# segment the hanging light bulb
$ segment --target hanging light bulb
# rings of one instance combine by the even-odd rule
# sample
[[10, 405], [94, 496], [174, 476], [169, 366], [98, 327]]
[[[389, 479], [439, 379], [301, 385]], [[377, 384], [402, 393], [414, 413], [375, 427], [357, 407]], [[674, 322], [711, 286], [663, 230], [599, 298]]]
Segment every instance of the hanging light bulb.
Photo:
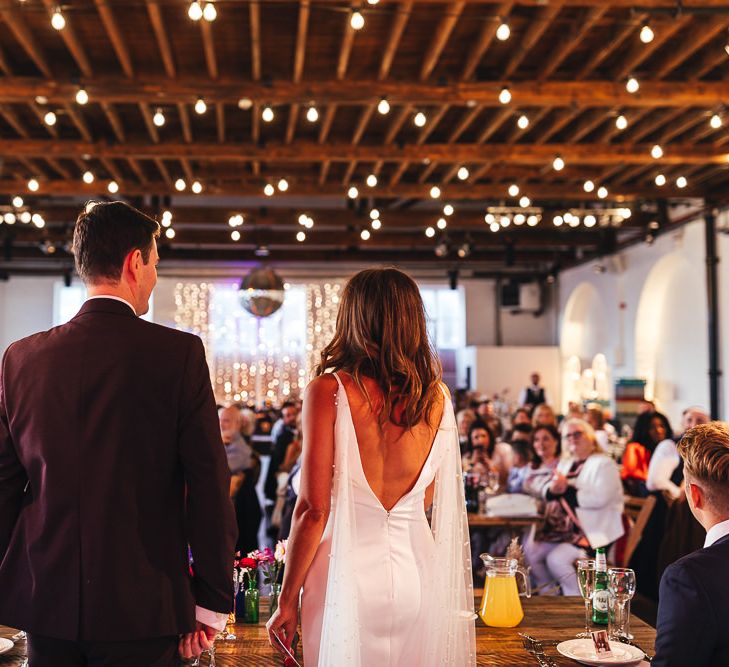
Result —
[[683, 176], [679, 176], [676, 180], [676, 185], [677, 187], [682, 189], [686, 187], [687, 187], [687, 179]]
[[493, 224], [496, 220], [495, 216], [491, 213], [487, 213], [484, 217], [484, 221], [488, 224]]
[[273, 185], [269, 183], [267, 183], [264, 187], [263, 191], [265, 196], [273, 196], [275, 192], [275, 189]]
[[306, 235], [304, 231], [298, 231], [296, 235], [296, 239], [298, 242], [302, 242], [306, 240]]
[[160, 127], [164, 126], [166, 120], [163, 112], [161, 108], [157, 108], [155, 113], [153, 117], [153, 122], [155, 126]]
[[387, 115], [390, 110], [390, 105], [386, 98], [382, 98], [379, 102], [377, 108], [378, 112], [382, 115]]
[[3, 218], [2, 218], [6, 224], [10, 225], [15, 224], [16, 220], [16, 216], [13, 212], [9, 212], [4, 214]]
[[203, 17], [206, 21], [211, 22], [215, 21], [217, 17], [217, 10], [213, 2], [206, 2], [203, 12]]
[[279, 191], [284, 192], [288, 190], [289, 186], [288, 182], [285, 178], [281, 178], [277, 183], [277, 187]]
[[464, 166], [463, 166], [458, 169], [457, 175], [458, 179], [463, 181], [467, 180], [470, 174], [468, 169]]
[[348, 198], [352, 199], [356, 199], [358, 197], [359, 193], [358, 189], [356, 186], [352, 186], [348, 189], [347, 194]]
[[304, 222], [303, 226], [308, 229], [312, 229], [314, 225], [314, 221], [312, 217], [308, 216], [307, 216], [305, 221]]
[[201, 115], [207, 112], [207, 105], [201, 96], [199, 97], [194, 105], [194, 109], [197, 114]]
[[376, 219], [371, 222], [371, 226], [374, 230], [378, 230], [381, 228], [382, 224], [380, 219]]
[[373, 5], [375, 5], [379, 3], [379, 0], [368, 0], [368, 4]]
[[608, 194], [608, 189], [604, 186], [600, 186], [602, 187], [598, 188], [597, 193], [598, 198], [603, 199], [607, 198]]
[[427, 120], [426, 115], [422, 112], [418, 112], [415, 116], [413, 121], [416, 126], [418, 127], [422, 127], [426, 124]]
[[539, 221], [540, 217], [534, 214], [528, 216], [526, 221], [528, 226], [532, 227], [537, 225]]
[[185, 190], [186, 188], [186, 183], [184, 179], [180, 178], [178, 178], [175, 182], [175, 188], [176, 190], [181, 192]]
[[630, 77], [626, 84], [626, 88], [627, 92], [633, 94], [638, 91], [640, 86], [638, 80], [634, 77]]
[[306, 117], [309, 122], [313, 123], [317, 121], [319, 117], [318, 111], [314, 105], [311, 105], [307, 111]]
[[585, 227], [591, 228], [591, 227], [595, 226], [597, 221], [595, 216], [591, 214], [589, 214], [584, 217], [583, 223], [584, 222]]
[[519, 205], [523, 208], [527, 208], [531, 205], [531, 201], [529, 197], [525, 196], [522, 196], [519, 201]]
[[719, 129], [722, 125], [722, 119], [720, 115], [716, 114], [715, 114], [711, 116], [709, 123], [711, 128], [715, 129]]
[[39, 183], [37, 179], [33, 178], [32, 178], [28, 181], [27, 186], [30, 191], [35, 192], [39, 190]]
[[114, 180], [113, 180], [108, 183], [107, 187], [108, 191], [112, 194], [116, 194], [119, 190], [119, 186], [118, 183]]
[[365, 23], [364, 17], [359, 11], [355, 10], [352, 14], [350, 18], [350, 23], [351, 27], [355, 30], [360, 30], [364, 27]]
[[165, 234], [166, 238], [171, 239], [175, 238], [176, 234], [174, 229], [170, 227], [171, 228], [166, 229]]
[[91, 184], [93, 183], [95, 179], [94, 174], [90, 171], [88, 170], [83, 173], [82, 178], [83, 182], [87, 184]]
[[52, 111], [48, 111], [44, 116], [44, 121], [46, 125], [50, 126], [54, 126], [57, 122], [57, 118], [56, 114]]
[[651, 149], [650, 153], [652, 158], [656, 159], [660, 159], [663, 155], [663, 150], [661, 146], [657, 144], [655, 144]]
[[76, 102], [80, 105], [84, 105], [88, 103], [89, 99], [88, 93], [84, 88], [80, 88], [77, 92], [75, 98]]
[[435, 235], [435, 230], [432, 226], [428, 226], [425, 231], [425, 235], [429, 238], [433, 238]]
[[522, 115], [518, 118], [517, 122], [517, 126], [521, 129], [526, 129], [529, 125], [529, 120], [527, 116], [526, 115]]
[[518, 185], [514, 183], [510, 185], [508, 189], [508, 193], [510, 197], [515, 197], [519, 195], [520, 189]]
[[196, 0], [193, 0], [190, 4], [188, 11], [188, 16], [191, 20], [195, 21], [199, 21], [203, 16], [203, 10], [200, 3]]
[[274, 117], [274, 111], [270, 106], [266, 106], [262, 111], [262, 115], [261, 116], [263, 121], [269, 123], [273, 121]]
[[494, 221], [495, 222], [490, 223], [489, 227], [491, 232], [495, 232], [494, 233], [499, 231], [501, 227], [500, 227], [499, 223]]
[[555, 215], [553, 219], [553, 224], [558, 227], [562, 225], [564, 221], [562, 216], [559, 215]]
[[508, 227], [511, 223], [511, 219], [510, 217], [506, 215], [502, 215], [499, 220], [500, 225], [504, 228]]
[[380, 212], [378, 209], [374, 208], [375, 209], [370, 210], [369, 216], [371, 220], [375, 220], [380, 218]]
[[12, 203], [15, 208], [19, 208], [23, 206], [24, 202], [23, 198], [19, 196], [16, 196], [12, 198]]
[[666, 178], [664, 174], [657, 174], [654, 180], [655, 184], [659, 187], [665, 186], [666, 182]]
[[451, 216], [454, 212], [454, 207], [450, 204], [446, 204], [443, 208], [443, 214], [447, 216]]
[[370, 239], [371, 235], [370, 231], [366, 229], [363, 229], [360, 234], [361, 239], [366, 241]]
[[161, 217], [161, 222], [162, 226], [166, 228], [171, 226], [172, 222], [172, 213], [168, 210], [164, 210]]
[[509, 87], [505, 87], [500, 91], [498, 99], [501, 104], [507, 104], [511, 101], [512, 97], [511, 93], [508, 88]]
[[43, 228], [45, 225], [45, 221], [43, 217], [39, 214], [37, 213], [33, 213], [31, 219], [34, 225], [38, 228]]
[[232, 240], [236, 242], [240, 240], [241, 236], [240, 232], [237, 230], [233, 230], [230, 235]]
[[595, 185], [593, 181], [591, 180], [586, 180], [583, 185], [583, 188], [585, 192], [590, 193], [595, 190]]
[[434, 199], [440, 198], [441, 194], [441, 189], [437, 186], [435, 185], [431, 187], [430, 192], [430, 197]]
[[32, 217], [30, 212], [26, 210], [20, 213], [19, 218], [22, 223], [27, 224], [31, 222]]
[[496, 31], [496, 35], [497, 39], [501, 41], [505, 41], [509, 39], [510, 35], [510, 28], [507, 22], [502, 21], [498, 27]]
[[639, 34], [641, 42], [647, 44], [653, 41], [655, 35], [653, 31], [648, 24], [644, 24]]
[[560, 171], [565, 168], [565, 163], [563, 159], [559, 156], [557, 156], [553, 161], [552, 165], [555, 171]]
[[202, 184], [198, 181], [197, 180], [193, 182], [191, 186], [191, 190], [196, 194], [200, 194], [202, 192], [203, 188]]
[[628, 125], [628, 122], [626, 117], [622, 114], [616, 117], [615, 124], [616, 128], [621, 131], [626, 129]]
[[447, 222], [445, 218], [441, 217], [442, 218], [439, 218], [436, 224], [437, 224], [438, 229], [442, 230], [446, 228], [447, 226]]
[[518, 213], [514, 215], [513, 223], [518, 226], [523, 225], [526, 220], [526, 216], [522, 213]]
[[55, 30], [60, 31], [65, 28], [66, 22], [64, 17], [61, 11], [60, 7], [56, 7], [52, 14], [51, 21], [51, 25]]

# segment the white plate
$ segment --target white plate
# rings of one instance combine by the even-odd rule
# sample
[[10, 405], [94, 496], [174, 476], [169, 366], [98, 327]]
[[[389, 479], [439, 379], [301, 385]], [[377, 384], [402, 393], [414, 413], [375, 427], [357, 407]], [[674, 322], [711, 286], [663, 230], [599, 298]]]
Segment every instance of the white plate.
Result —
[[557, 651], [564, 656], [575, 660], [583, 664], [598, 667], [605, 665], [626, 666], [637, 665], [644, 659], [644, 653], [633, 646], [615, 641], [609, 641], [610, 648], [613, 653], [612, 657], [597, 657], [592, 639], [586, 638], [566, 640], [556, 646]]
[[10, 639], [0, 638], [0, 654], [7, 652], [13, 648], [14, 644]]

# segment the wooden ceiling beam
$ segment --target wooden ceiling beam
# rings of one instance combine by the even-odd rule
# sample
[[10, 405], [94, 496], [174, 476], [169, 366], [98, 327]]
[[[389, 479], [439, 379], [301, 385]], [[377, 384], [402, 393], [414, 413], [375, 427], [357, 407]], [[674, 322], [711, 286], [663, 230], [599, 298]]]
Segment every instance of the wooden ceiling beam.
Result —
[[211, 79], [215, 80], [219, 77], [219, 72], [212, 29], [212, 24], [208, 21], [203, 20], [200, 27], [202, 36], [205, 59], [208, 73]]
[[600, 109], [586, 115], [574, 128], [568, 140], [569, 143], [577, 143], [596, 129], [608, 120], [609, 116], [604, 110]]
[[182, 160], [180, 161], [182, 168], [183, 172], [188, 183], [192, 183], [195, 179], [195, 177], [189, 160]]
[[446, 6], [444, 14], [440, 21], [435, 33], [423, 58], [419, 76], [420, 81], [424, 81], [429, 78], [436, 66], [442, 52], [465, 6], [464, 0], [459, 0]]
[[28, 131], [22, 123], [14, 110], [10, 107], [6, 105], [0, 105], [0, 115], [13, 129], [20, 137], [25, 138], [29, 137]]
[[9, 9], [0, 9], [0, 15], [10, 29], [16, 40], [26, 52], [41, 73], [48, 78], [52, 78], [52, 72], [44, 53], [36, 41], [22, 16], [22, 12], [17, 8]]
[[173, 55], [166, 29], [166, 25], [162, 16], [162, 11], [159, 3], [154, 0], [147, 0], [147, 7], [148, 13], [160, 53], [166, 75], [170, 78], [176, 78], [176, 69]]
[[108, 1], [106, 0], [94, 0], [96, 7], [109, 38], [126, 77], [130, 78], [134, 78], [134, 68], [130, 53], [124, 37], [115, 18]]
[[515, 3], [511, 1], [501, 2], [496, 11], [497, 15], [493, 18], [485, 19], [478, 37], [472, 46], [469, 52], [460, 77], [462, 81], [470, 81], [473, 77], [484, 55], [492, 43], [499, 25], [499, 19], [506, 20], [510, 14], [511, 10]]
[[477, 145], [485, 143], [512, 114], [511, 108], [503, 108], [495, 113], [478, 136], [476, 140]]
[[721, 33], [726, 31], [729, 24], [728, 20], [719, 20], [715, 17], [704, 17], [695, 20], [690, 38], [682, 40], [675, 49], [671, 49], [666, 58], [658, 68], [652, 72], [654, 79], [663, 79], [695, 53], [705, 46], [715, 37]]
[[[31, 160], [27, 158], [17, 157], [18, 161], [27, 169], [30, 174], [38, 179], [43, 180], [47, 178], [47, 173], [43, 170]], [[27, 187], [27, 183], [19, 186], [18, 192], [23, 192]]]
[[48, 134], [57, 139], [59, 135], [57, 126], [53, 126], [46, 124], [44, 118], [46, 111], [38, 106], [38, 102], [32, 101], [28, 103], [28, 107], [36, 117], [40, 125]]
[[642, 141], [662, 127], [671, 123], [687, 111], [682, 108], [677, 109], [669, 109], [665, 110], [661, 113], [653, 112], [646, 115], [651, 116], [644, 122], [637, 125], [635, 119], [624, 132], [623, 141], [634, 143]]
[[258, 0], [252, 0], [249, 5], [250, 40], [251, 42], [251, 75], [254, 81], [260, 81], [261, 77], [261, 47], [260, 6]]
[[370, 105], [363, 108], [353, 134], [352, 141], [353, 144], [359, 144], [374, 111], [374, 105]]
[[117, 140], [122, 143], [126, 141], [126, 137], [123, 125], [119, 116], [112, 104], [101, 101], [100, 106], [108, 121]]
[[[166, 185], [169, 188], [170, 194], [173, 189], [173, 180], [167, 168], [162, 159], [157, 158], [154, 161], [156, 167], [162, 176]], [[150, 190], [154, 192], [162, 192], [158, 190]]]
[[541, 133], [534, 139], [534, 143], [539, 144], [544, 144], [579, 117], [579, 115], [583, 113], [584, 109], [567, 108], [569, 109], [560, 109], [555, 118], [549, 126], [543, 129]]
[[[92, 68], [85, 49], [82, 44], [77, 35], [72, 21], [68, 21], [63, 29], [59, 33], [67, 48], [77, 64], [82, 75], [88, 77], [92, 77]], [[54, 0], [43, 0], [43, 3], [50, 16], [55, 11], [58, 5]]]
[[158, 144], [160, 140], [158, 130], [154, 124], [152, 114], [147, 104], [139, 103], [138, 107], [141, 113], [148, 133], [153, 143]]
[[192, 143], [193, 139], [190, 118], [186, 105], [178, 102], [177, 108], [182, 130], [183, 138], [186, 143]]
[[562, 9], [563, 3], [561, 0], [556, 0], [547, 6], [540, 8], [532, 21], [523, 37], [519, 40], [503, 72], [502, 78], [506, 79], [510, 78], [516, 71], [527, 55], [538, 42], [553, 21]]
[[127, 161], [134, 172], [137, 179], [140, 184], [146, 184], [147, 179], [141, 166], [138, 160], [132, 158]]
[[12, 76], [14, 72], [7, 58], [6, 54], [5, 49], [0, 46], [0, 69], [4, 75], [8, 76]]
[[217, 138], [219, 143], [225, 143], [226, 139], [225, 105], [223, 104], [216, 104], [215, 106]]
[[561, 65], [592, 29], [597, 22], [601, 20], [610, 7], [606, 4], [589, 8], [584, 16], [579, 20], [572, 23], [569, 34], [556, 46], [545, 60], [539, 69], [536, 78], [541, 81], [548, 79]]
[[310, 0], [300, 0], [296, 42], [293, 71], [293, 81], [297, 83], [301, 81], [303, 75], [305, 59], [308, 26], [310, 11]]
[[409, 19], [413, 5], [413, 0], [407, 0], [398, 4], [387, 41], [383, 54], [378, 73], [378, 80], [382, 81], [388, 76], [399, 44], [403, 33]]
[[357, 161], [353, 161], [348, 164], [348, 166], [344, 176], [342, 180], [342, 184], [344, 187], [348, 186], [351, 180], [357, 165]]
[[403, 162], [399, 164], [391, 177], [389, 184], [391, 188], [395, 187], [400, 181], [402, 177], [409, 167], [410, 162]]
[[657, 144], [664, 145], [688, 131], [703, 123], [708, 124], [708, 119], [704, 112], [697, 113], [689, 110], [684, 119], [680, 122], [676, 123], [672, 123], [661, 132], [657, 140]]
[[83, 139], [90, 142], [93, 141], [93, 136], [87, 124], [79, 111], [70, 103], [66, 103], [64, 107], [65, 112], [69, 117]]
[[[571, 7], [582, 7], [603, 6], [607, 2], [611, 7], [633, 9], [637, 6], [636, 0], [564, 0], [563, 5]], [[713, 9], [720, 13], [726, 9], [726, 0], [684, 0], [682, 3], [684, 11], [689, 12], [694, 9], [707, 12]], [[673, 14], [676, 9], [676, 0], [640, 0], [640, 8], [653, 9], [660, 9], [662, 13]], [[543, 7], [548, 0], [518, 0], [518, 5], [526, 7]], [[494, 0], [465, 0], [472, 5], [493, 5]], [[434, 4], [442, 5], [444, 0], [416, 0], [417, 4], [422, 5]], [[324, 5], [328, 4], [341, 6], [341, 0], [318, 0], [320, 4]]]
[[[350, 15], [346, 13], [345, 18], [345, 23], [343, 36], [340, 48], [336, 70], [336, 80], [341, 81], [345, 78], [354, 41], [355, 31], [351, 24]], [[353, 8], [358, 7], [362, 4], [358, 2], [353, 5]]]
[[105, 169], [120, 186], [124, 180], [124, 179], [122, 174], [114, 163], [112, 159], [106, 158], [99, 158], [100, 163], [102, 164]]
[[387, 132], [384, 141], [384, 145], [391, 145], [394, 141], [401, 128], [413, 111], [411, 105], [406, 105], [401, 108], [399, 113], [395, 118]]
[[634, 127], [649, 115], [655, 115], [655, 109], [639, 109], [624, 113], [629, 123], [627, 130], [621, 130], [616, 126], [614, 122], [606, 124], [602, 131], [592, 140], [597, 143], [607, 143], [617, 136], [622, 135], [626, 132], [631, 132]]
[[299, 114], [299, 104], [292, 104], [289, 109], [285, 139], [285, 143], [289, 144], [293, 141]]
[[[344, 105], [376, 104], [385, 96], [393, 106], [402, 104], [467, 106], [475, 104], [492, 107], [503, 107], [498, 98], [504, 82], [434, 82], [355, 80], [351, 79], [292, 82], [280, 80], [264, 83], [225, 78], [214, 81], [205, 76], [173, 80], [94, 78], [83, 83], [93, 101], [132, 104], [143, 102], [150, 104], [193, 104], [200, 95], [209, 103], [238, 104], [242, 89], [254, 103], [288, 104], [295, 103], [305, 105], [314, 100], [321, 105], [334, 103]], [[623, 82], [594, 80], [590, 81], [517, 81], [509, 84], [513, 104], [520, 107], [561, 106], [646, 108], [655, 107], [718, 106], [729, 98], [729, 81], [643, 81], [637, 94], [628, 93]], [[1, 77], [0, 82], [0, 102], [21, 104], [40, 95], [55, 103], [63, 103], [74, 99], [79, 85], [71, 79], [59, 80], [20, 77]]]
[[71, 179], [71, 174], [66, 168], [61, 165], [59, 161], [51, 158], [46, 160], [51, 167], [53, 169], [65, 179]]
[[[468, 184], [455, 184], [444, 187], [441, 201], [504, 199], [504, 183], [476, 183], [474, 171]], [[529, 194], [534, 202], [571, 200], [598, 203], [594, 194], [585, 193], [580, 184], [544, 183], [529, 184]], [[102, 178], [87, 186], [81, 179], [65, 180], [42, 180], [37, 196], [58, 195], [97, 196], [107, 194], [106, 183]], [[340, 183], [319, 185], [317, 181], [302, 181], [291, 179], [286, 193], [276, 193], [276, 200], [306, 196], [343, 200], [345, 196]], [[261, 194], [261, 180], [220, 182], [207, 179], [205, 186], [205, 196], [225, 195], [258, 198]], [[432, 202], [429, 184], [401, 183], [394, 187], [379, 184], [368, 192], [369, 196], [385, 199], [396, 198], [420, 199]], [[121, 195], [178, 194], [161, 158], [154, 161], [165, 175], [165, 181], [150, 181], [143, 185], [125, 184]], [[631, 185], [612, 190], [608, 202], [618, 202], [656, 198], [657, 188]], [[668, 185], [660, 189], [660, 196], [689, 198], [704, 194], [690, 187], [682, 190]], [[0, 193], [5, 194], [23, 193], [27, 191], [26, 181], [2, 179], [0, 183]]]
[[605, 42], [603, 46], [594, 52], [587, 62], [581, 67], [574, 78], [578, 80], [584, 80], [607, 58], [617, 49], [632, 35], [636, 34], [636, 28], [644, 22], [649, 15], [643, 12], [632, 17], [616, 34], [612, 40]]
[[[269, 143], [264, 146], [228, 142], [224, 144], [199, 142], [194, 144], [166, 142], [160, 144], [158, 134], [150, 132], [154, 145], [144, 142], [130, 142], [123, 144], [69, 140], [0, 139], [0, 154], [8, 156], [19, 155], [29, 157], [73, 157], [86, 154], [99, 157], [152, 159], [158, 157], [166, 159], [206, 159], [212, 162], [245, 162], [254, 160], [297, 163], [327, 160], [338, 161], [353, 160], [371, 162], [382, 160], [395, 162], [433, 160], [441, 162], [459, 162], [479, 164], [492, 161], [509, 161], [515, 164], [549, 164], [557, 153], [569, 164], [607, 164], [619, 162], [634, 164], [650, 164], [653, 160], [650, 154], [651, 144], [590, 144], [541, 143], [521, 144], [489, 143], [486, 149], [481, 142], [465, 144], [354, 145], [350, 143], [332, 143], [298, 142], [288, 145], [281, 143]], [[657, 163], [678, 164], [729, 163], [729, 153], [723, 148], [705, 144], [670, 144], [664, 148], [665, 154]], [[151, 121], [149, 109], [143, 109], [146, 124], [150, 126]]]

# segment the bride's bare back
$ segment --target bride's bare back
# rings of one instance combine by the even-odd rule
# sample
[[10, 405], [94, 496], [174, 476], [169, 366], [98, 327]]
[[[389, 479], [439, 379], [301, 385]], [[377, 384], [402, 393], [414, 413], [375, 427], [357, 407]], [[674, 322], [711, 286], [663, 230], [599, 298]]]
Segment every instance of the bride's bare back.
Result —
[[[413, 488], [429, 455], [443, 414], [444, 400], [440, 400], [430, 415], [430, 423], [422, 422], [409, 429], [395, 425], [388, 420], [380, 430], [378, 413], [383, 403], [382, 392], [374, 380], [364, 377], [362, 381], [372, 404], [372, 408], [365, 395], [348, 373], [340, 372], [339, 376], [344, 386], [349, 403], [364, 475], [372, 491], [384, 508], [388, 511]], [[431, 493], [426, 493], [426, 507], [431, 503]]]

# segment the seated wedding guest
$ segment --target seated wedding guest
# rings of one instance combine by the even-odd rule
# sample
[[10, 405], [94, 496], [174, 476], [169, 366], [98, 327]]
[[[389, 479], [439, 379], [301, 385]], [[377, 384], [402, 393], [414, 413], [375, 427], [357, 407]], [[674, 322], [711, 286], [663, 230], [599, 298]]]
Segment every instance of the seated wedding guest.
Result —
[[479, 420], [487, 424], [497, 439], [503, 437], [503, 427], [500, 418], [496, 415], [493, 402], [487, 398], [482, 398], [478, 404], [476, 410], [476, 415]]
[[588, 407], [585, 412], [585, 419], [592, 427], [595, 433], [597, 443], [601, 450], [606, 453], [609, 451], [609, 439], [608, 434], [605, 428], [605, 422], [603, 412], [601, 408], [592, 406], [594, 407]]
[[291, 400], [282, 404], [281, 415], [283, 423], [276, 439], [272, 445], [270, 461], [264, 485], [264, 493], [266, 500], [267, 532], [271, 538], [276, 538], [281, 523], [274, 521], [274, 511], [277, 504], [281, 507], [279, 492], [284, 483], [290, 468], [298, 456], [288, 462], [288, 468], [283, 467], [291, 444], [298, 439], [297, 421], [299, 413], [297, 404]]
[[707, 532], [703, 548], [682, 558], [668, 567], [661, 578], [657, 625], [656, 654], [652, 662], [655, 667], [724, 667], [729, 664], [729, 635], [726, 631], [726, 620], [729, 616], [729, 579], [726, 574], [729, 557], [729, 425], [720, 421], [694, 427], [686, 433], [679, 444], [679, 452], [683, 460], [687, 500], [691, 511]]
[[600, 546], [607, 547], [624, 533], [621, 518], [623, 507], [623, 493], [618, 469], [613, 460], [599, 452], [592, 428], [586, 421], [571, 418], [566, 422], [564, 432], [570, 456], [560, 461], [552, 478], [544, 493], [546, 501], [544, 523], [525, 544], [526, 563], [531, 566], [536, 587], [548, 595], [550, 585], [560, 585], [563, 595], [580, 595], [574, 563], [577, 558], [583, 558]]
[[527, 475], [531, 470], [530, 465], [532, 454], [530, 443], [519, 440], [511, 442], [512, 454], [512, 466], [508, 474], [506, 489], [508, 493], [522, 493], [524, 481]]
[[544, 499], [546, 490], [551, 482], [561, 456], [561, 440], [559, 432], [553, 425], [543, 425], [533, 431], [531, 443], [534, 456], [523, 485], [523, 492], [539, 499]]
[[512, 427], [518, 424], [522, 424], [531, 425], [531, 416], [529, 410], [525, 408], [521, 407], [516, 410], [513, 414], [511, 420]]
[[258, 531], [262, 517], [262, 513], [255, 487], [260, 473], [260, 461], [241, 433], [242, 416], [238, 408], [232, 406], [219, 409], [219, 419], [221, 434], [231, 475], [230, 486], [230, 497], [234, 504], [238, 528], [238, 538], [235, 549], [243, 554], [258, 548]]
[[673, 434], [668, 420], [662, 413], [649, 411], [640, 414], [636, 420], [632, 441], [626, 446], [622, 459], [621, 477], [626, 493], [644, 498], [648, 492], [646, 485], [649, 463], [653, 452], [658, 444], [667, 438], [672, 438]]
[[461, 454], [467, 453], [468, 448], [470, 427], [477, 419], [475, 411], [468, 409], [462, 409], [457, 413], [456, 418]]
[[463, 457], [463, 472], [478, 472], [484, 475], [489, 469], [499, 473], [499, 485], [503, 488], [505, 484], [512, 464], [511, 457], [511, 446], [507, 443], [497, 442], [492, 430], [484, 422], [478, 421], [473, 423], [469, 432], [469, 452]]
[[508, 439], [512, 444], [516, 441], [531, 442], [531, 435], [533, 430], [530, 424], [516, 424], [513, 428]]
[[557, 421], [556, 416], [552, 408], [547, 404], [541, 404], [535, 408], [532, 414], [532, 425], [535, 429], [538, 426], [546, 424], [550, 424], [557, 427]]
[[545, 390], [540, 384], [540, 376], [538, 372], [533, 372], [530, 377], [530, 385], [524, 388], [520, 393], [518, 403], [522, 406], [531, 409], [541, 404], [548, 403]]

